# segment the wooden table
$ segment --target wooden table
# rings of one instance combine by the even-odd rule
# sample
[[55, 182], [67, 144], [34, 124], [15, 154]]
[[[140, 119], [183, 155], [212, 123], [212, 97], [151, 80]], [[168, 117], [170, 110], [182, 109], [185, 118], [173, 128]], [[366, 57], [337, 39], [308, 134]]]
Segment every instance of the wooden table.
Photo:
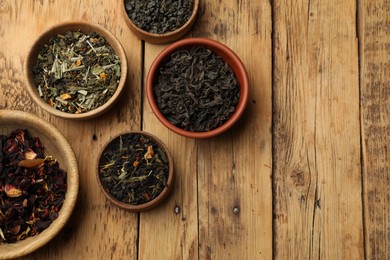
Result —
[[[187, 37], [206, 37], [225, 43], [240, 56], [248, 70], [251, 86], [250, 100], [244, 116], [234, 128], [221, 136], [207, 140], [187, 139], [167, 130], [154, 116], [145, 97], [144, 82], [151, 63], [158, 53], [166, 47], [143, 42], [129, 31], [120, 12], [120, 1], [103, 0], [0, 0], [0, 108], [27, 111], [47, 119], [67, 137], [78, 159], [80, 174], [80, 192], [75, 210], [65, 229], [51, 242], [25, 259], [272, 259], [390, 259], [390, 145], [390, 57], [390, 0], [343, 0], [311, 1], [249, 0], [201, 1], [199, 14], [195, 25]], [[26, 91], [23, 64], [30, 46], [40, 33], [50, 26], [69, 19], [88, 20], [102, 25], [114, 33], [124, 46], [128, 60], [129, 68], [125, 94], [111, 111], [95, 119], [84, 121], [70, 121], [51, 116], [34, 103]], [[123, 211], [110, 204], [99, 190], [95, 176], [95, 167], [99, 150], [110, 137], [122, 131], [140, 129], [156, 134], [165, 142], [173, 155], [177, 177], [172, 194], [162, 206], [140, 214]]]

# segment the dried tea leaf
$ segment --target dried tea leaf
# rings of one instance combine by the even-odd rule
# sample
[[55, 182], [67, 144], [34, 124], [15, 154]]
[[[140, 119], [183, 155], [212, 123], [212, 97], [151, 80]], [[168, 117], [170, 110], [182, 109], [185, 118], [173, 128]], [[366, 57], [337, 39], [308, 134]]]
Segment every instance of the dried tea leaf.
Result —
[[194, 132], [202, 132], [209, 131], [218, 127], [228, 120], [234, 112], [240, 97], [240, 88], [239, 83], [230, 67], [224, 60], [209, 49], [202, 47], [194, 47], [188, 50], [182, 49], [171, 54], [170, 59], [160, 67], [155, 81], [153, 90], [157, 105], [164, 116], [173, 124], [183, 129]]
[[175, 0], [155, 1], [133, 0], [125, 0], [125, 8], [128, 16], [137, 26], [143, 30], [153, 33], [161, 34], [173, 31], [184, 25], [190, 18], [193, 10], [194, 0], [183, 0], [179, 1]]
[[[116, 91], [121, 75], [120, 61], [114, 50], [104, 38], [95, 32], [89, 34], [85, 34], [81, 32], [66, 32], [50, 39], [48, 44], [43, 47], [38, 55], [37, 61], [32, 71], [34, 76], [34, 80], [40, 96], [51, 106], [61, 111], [69, 113], [84, 113], [101, 106], [107, 102]], [[110, 90], [105, 92], [106, 89]]]
[[99, 177], [103, 184], [110, 192], [114, 197], [120, 201], [134, 205], [142, 204], [157, 197], [167, 185], [169, 168], [169, 164], [167, 160], [161, 160], [158, 158], [166, 158], [166, 154], [154, 141], [149, 139], [142, 135], [136, 134], [127, 134], [119, 137], [109, 144], [103, 152], [99, 165]]

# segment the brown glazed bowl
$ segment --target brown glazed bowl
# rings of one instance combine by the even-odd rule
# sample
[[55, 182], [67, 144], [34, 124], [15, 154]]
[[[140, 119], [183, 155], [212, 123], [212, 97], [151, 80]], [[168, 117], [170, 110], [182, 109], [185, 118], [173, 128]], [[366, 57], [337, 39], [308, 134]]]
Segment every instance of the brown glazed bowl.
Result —
[[193, 25], [195, 21], [199, 6], [199, 0], [194, 0], [192, 13], [188, 21], [183, 25], [179, 28], [174, 31], [169, 32], [161, 34], [151, 33], [140, 28], [130, 19], [126, 11], [125, 4], [126, 0], [121, 0], [122, 8], [122, 13], [127, 24], [131, 31], [139, 38], [147, 42], [155, 44], [164, 44], [172, 42], [177, 40], [181, 38], [190, 30]]
[[0, 259], [7, 259], [20, 257], [28, 254], [47, 244], [50, 240], [58, 234], [68, 220], [75, 206], [79, 185], [79, 179], [78, 168], [76, 158], [70, 145], [63, 135], [52, 125], [46, 121], [32, 114], [24, 112], [11, 110], [0, 110], [0, 134], [6, 135], [19, 128], [26, 129], [34, 137], [38, 137], [45, 147], [45, 151], [59, 162], [59, 166], [67, 172], [67, 184], [68, 186], [66, 196], [61, 209], [60, 209], [58, 218], [52, 222], [50, 226], [39, 234], [11, 244], [0, 244]]
[[[127, 73], [127, 59], [123, 48], [118, 39], [109, 31], [100, 25], [85, 21], [70, 21], [58, 24], [48, 29], [40, 35], [31, 48], [28, 54], [25, 65], [25, 73], [27, 80], [26, 86], [30, 95], [36, 103], [48, 112], [56, 116], [69, 119], [83, 120], [92, 118], [100, 115], [107, 111], [116, 103], [124, 89]], [[52, 107], [48, 104], [40, 97], [36, 86], [35, 86], [32, 68], [35, 66], [37, 57], [43, 46], [48, 43], [50, 39], [58, 34], [63, 34], [69, 31], [77, 31], [79, 30], [84, 33], [88, 33], [95, 32], [106, 39], [107, 41], [115, 51], [120, 60], [121, 66], [121, 74], [117, 89], [113, 96], [103, 105], [93, 110], [84, 113], [74, 114], [60, 111]]]
[[[161, 204], [167, 197], [172, 189], [174, 181], [174, 169], [173, 160], [171, 155], [168, 149], [164, 143], [158, 138], [150, 133], [143, 131], [129, 131], [127, 132], [121, 133], [111, 138], [103, 147], [99, 155], [97, 163], [97, 173], [96, 175], [98, 184], [101, 189], [103, 193], [109, 201], [118, 207], [129, 211], [136, 212], [141, 212], [149, 210]], [[167, 157], [169, 170], [168, 175], [167, 185], [156, 198], [148, 202], [143, 204], [135, 205], [130, 204], [120, 201], [113, 196], [105, 186], [100, 177], [100, 169], [102, 156], [104, 152], [111, 143], [121, 137], [120, 136], [128, 135], [130, 134], [134, 134], [143, 136], [155, 142], [165, 153]]]
[[[146, 93], [149, 104], [152, 110], [161, 123], [174, 132], [183, 136], [191, 138], [209, 138], [221, 134], [233, 126], [238, 120], [244, 112], [249, 96], [249, 81], [246, 69], [238, 56], [229, 48], [221, 43], [210, 39], [202, 38], [188, 38], [175, 42], [162, 51], [154, 60], [149, 70], [146, 81]], [[159, 109], [154, 96], [153, 90], [155, 78], [157, 77], [159, 69], [169, 58], [171, 54], [181, 49], [190, 49], [196, 46], [202, 46], [211, 50], [222, 58], [225, 62], [229, 64], [240, 84], [240, 97], [234, 113], [232, 115], [224, 124], [216, 128], [206, 132], [193, 132], [185, 130], [176, 126], [166, 119]]]

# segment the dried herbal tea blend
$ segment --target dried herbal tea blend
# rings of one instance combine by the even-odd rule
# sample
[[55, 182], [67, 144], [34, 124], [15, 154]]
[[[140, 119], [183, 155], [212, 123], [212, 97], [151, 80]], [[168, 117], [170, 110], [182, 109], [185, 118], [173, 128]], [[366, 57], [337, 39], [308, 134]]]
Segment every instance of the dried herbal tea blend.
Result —
[[67, 189], [67, 173], [63, 170], [59, 168], [58, 162], [46, 154], [42, 145], [38, 137], [32, 138], [26, 130], [18, 129], [8, 135], [0, 135], [0, 226], [0, 243], [12, 243], [38, 234], [50, 226], [53, 221], [58, 217], [58, 213], [62, 206]]
[[186, 49], [179, 50], [170, 55], [170, 59], [160, 67], [154, 82], [153, 90], [155, 99], [158, 107], [162, 114], [173, 124], [180, 128], [194, 132], [207, 132], [220, 126], [230, 118], [235, 111], [237, 105], [240, 97], [240, 90], [239, 83], [229, 65], [219, 56], [209, 49], [204, 47], [194, 47], [188, 50]]
[[193, 8], [194, 0], [153, 0], [149, 1], [141, 0], [125, 0], [125, 7], [127, 14], [134, 24], [143, 30], [152, 33], [161, 34], [174, 31], [182, 26], [190, 19]]
[[137, 205], [146, 203], [157, 197], [167, 185], [169, 169], [169, 164], [166, 153], [158, 146], [156, 142], [145, 136], [140, 134], [133, 133], [120, 136], [112, 141], [104, 150], [99, 163], [100, 169], [99, 176], [103, 184], [111, 195], [118, 200], [128, 204]]
[[94, 32], [87, 35], [79, 31], [69, 32], [62, 35], [58, 35], [50, 39], [49, 43], [42, 48], [38, 56], [36, 64], [33, 69], [34, 79], [36, 85], [40, 96], [50, 105], [63, 112], [79, 114], [95, 109], [106, 103], [112, 97], [116, 90], [120, 79], [121, 71], [119, 58], [112, 47], [108, 43], [105, 38]]

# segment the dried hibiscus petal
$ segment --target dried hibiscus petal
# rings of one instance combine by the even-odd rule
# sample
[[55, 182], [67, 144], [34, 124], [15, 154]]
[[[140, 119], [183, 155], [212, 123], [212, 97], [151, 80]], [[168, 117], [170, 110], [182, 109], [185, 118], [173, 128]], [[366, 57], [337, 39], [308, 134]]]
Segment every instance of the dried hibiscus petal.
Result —
[[66, 172], [60, 169], [58, 162], [45, 154], [44, 147], [41, 143], [38, 137], [32, 138], [26, 130], [22, 129], [18, 129], [8, 135], [0, 135], [0, 231], [0, 243], [12, 243], [38, 234], [48, 227], [58, 216], [58, 212], [61, 208], [64, 200], [67, 188], [67, 176]]

